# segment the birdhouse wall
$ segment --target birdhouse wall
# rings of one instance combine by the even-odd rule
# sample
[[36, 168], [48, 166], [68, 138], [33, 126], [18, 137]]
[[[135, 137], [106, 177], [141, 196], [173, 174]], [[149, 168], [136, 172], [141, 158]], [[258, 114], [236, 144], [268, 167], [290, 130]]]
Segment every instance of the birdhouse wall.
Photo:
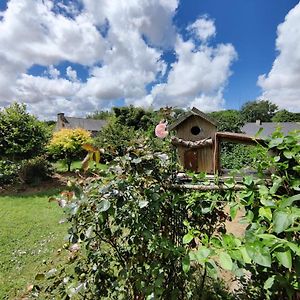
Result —
[[[184, 146], [178, 146], [178, 156], [180, 164], [186, 168], [196, 172], [200, 172], [213, 173], [213, 169], [214, 165], [213, 161], [214, 157], [213, 152], [213, 145], [209, 145], [204, 147], [194, 149], [188, 148]], [[177, 137], [187, 141], [196, 141], [201, 140], [207, 138], [212, 138], [213, 140], [216, 131], [216, 127], [212, 124], [204, 119], [198, 116], [191, 116], [180, 124], [176, 129], [177, 129], [176, 135]], [[200, 132], [196, 135], [191, 128], [199, 128]]]
[[[192, 171], [199, 172], [204, 172], [210, 174], [214, 173], [213, 167], [214, 169], [213, 158], [214, 160], [213, 151], [213, 146], [209, 146], [199, 149], [191, 149], [186, 147], [180, 146], [178, 146], [178, 159], [181, 165], [186, 167], [186, 161], [187, 157], [186, 152], [191, 151], [196, 152], [197, 162], [197, 167]], [[191, 168], [187, 168], [191, 170], [193, 169]]]
[[[212, 137], [213, 138], [216, 131], [216, 127], [212, 124], [204, 119], [198, 116], [191, 116], [177, 127], [177, 132], [176, 136], [179, 138], [190, 141], [195, 141], [210, 137]], [[192, 127], [199, 127], [200, 129], [200, 133], [196, 135], [191, 132]]]

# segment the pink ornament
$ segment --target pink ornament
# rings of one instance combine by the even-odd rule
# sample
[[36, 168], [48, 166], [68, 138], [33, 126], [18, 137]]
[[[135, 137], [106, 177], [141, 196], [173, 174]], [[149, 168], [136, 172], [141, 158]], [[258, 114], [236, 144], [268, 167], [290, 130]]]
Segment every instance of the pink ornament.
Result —
[[167, 123], [161, 122], [156, 126], [155, 131], [155, 135], [160, 138], [165, 138], [168, 134], [167, 127]]

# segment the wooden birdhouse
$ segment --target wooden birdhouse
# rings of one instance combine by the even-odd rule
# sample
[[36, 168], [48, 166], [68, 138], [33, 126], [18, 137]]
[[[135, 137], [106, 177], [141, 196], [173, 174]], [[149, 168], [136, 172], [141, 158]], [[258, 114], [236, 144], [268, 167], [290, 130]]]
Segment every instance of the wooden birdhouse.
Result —
[[193, 109], [180, 117], [174, 123], [169, 126], [169, 130], [175, 130], [177, 134], [172, 138], [172, 142], [177, 148], [179, 161], [184, 168], [196, 172], [214, 173], [214, 147], [213, 143], [217, 129], [217, 123], [208, 116], [196, 108]]

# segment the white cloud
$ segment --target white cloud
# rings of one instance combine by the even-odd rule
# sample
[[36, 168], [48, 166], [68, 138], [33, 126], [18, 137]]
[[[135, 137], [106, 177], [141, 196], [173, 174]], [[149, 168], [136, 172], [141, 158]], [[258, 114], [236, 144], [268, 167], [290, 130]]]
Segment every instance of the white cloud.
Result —
[[68, 78], [72, 81], [77, 81], [77, 74], [76, 70], [72, 69], [71, 65], [70, 67], [69, 65], [66, 70], [66, 74]]
[[48, 69], [48, 72], [51, 78], [56, 79], [60, 76], [60, 71], [57, 69], [53, 67], [55, 66], [51, 65], [50, 65]]
[[[80, 12], [75, 5], [67, 6], [62, 2], [46, 0], [11, 0], [0, 22], [0, 106], [7, 105], [16, 99], [27, 103], [30, 111], [42, 117], [54, 116], [58, 112], [64, 112], [71, 115], [83, 115], [87, 112], [97, 109], [106, 109], [113, 106], [115, 100], [125, 99], [126, 103], [142, 106], [155, 106], [170, 105], [187, 107], [193, 105], [206, 110], [220, 109], [224, 105], [223, 90], [230, 75], [230, 66], [236, 55], [233, 45], [220, 44], [214, 47], [208, 44], [209, 39], [215, 35], [216, 31], [213, 21], [203, 16], [187, 28], [195, 33], [195, 39], [185, 40], [176, 33], [173, 20], [178, 4], [178, 0], [82, 0], [83, 8]], [[167, 63], [160, 58], [166, 49], [174, 49], [178, 58], [173, 64], [165, 82], [154, 84], [161, 81], [167, 69]], [[81, 72], [69, 66], [63, 71], [59, 64], [67, 62], [80, 64], [88, 70], [89, 74], [86, 80], [81, 80]], [[34, 65], [42, 65], [49, 71], [38, 76], [29, 75], [28, 70]], [[104, 26], [108, 30], [104, 33], [98, 29]], [[73, 16], [65, 16], [62, 11]], [[147, 90], [153, 85], [152, 91]]]
[[173, 64], [166, 83], [159, 84], [153, 87], [152, 92], [154, 106], [171, 105], [182, 107], [188, 107], [197, 106], [200, 110], [209, 111], [221, 109], [224, 105], [223, 90], [231, 73], [230, 68], [232, 62], [236, 59], [237, 55], [234, 48], [231, 44], [220, 44], [215, 47], [204, 45], [197, 47], [192, 40], [183, 41], [181, 37], [178, 37], [175, 48], [178, 60]]
[[260, 75], [258, 79], [258, 85], [262, 88], [263, 92], [261, 98], [267, 99], [278, 105], [279, 107], [298, 112], [300, 111], [300, 31], [300, 3], [294, 7], [287, 15], [284, 22], [278, 26], [277, 32], [276, 49], [280, 52], [274, 61], [272, 68], [268, 74]]
[[196, 20], [193, 24], [189, 25], [187, 29], [196, 35], [202, 42], [206, 42], [209, 38], [214, 37], [216, 34], [216, 29], [214, 23], [214, 21], [210, 19], [209, 20], [207, 16], [205, 16]]

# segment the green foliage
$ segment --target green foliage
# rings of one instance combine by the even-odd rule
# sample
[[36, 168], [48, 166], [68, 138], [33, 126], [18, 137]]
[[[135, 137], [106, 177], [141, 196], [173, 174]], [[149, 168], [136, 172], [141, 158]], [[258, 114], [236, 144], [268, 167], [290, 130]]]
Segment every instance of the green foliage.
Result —
[[293, 113], [288, 111], [284, 109], [282, 110], [280, 110], [277, 112], [276, 113], [272, 119], [272, 122], [300, 122], [300, 113]]
[[56, 159], [60, 159], [65, 160], [68, 166], [68, 171], [70, 171], [71, 164], [73, 160], [82, 159], [85, 152], [82, 147], [85, 144], [92, 143], [91, 134], [87, 131], [80, 128], [74, 129], [63, 129], [59, 131], [54, 133], [52, 139], [47, 147], [49, 154], [53, 156], [55, 160]]
[[53, 172], [51, 163], [43, 156], [39, 156], [28, 160], [23, 160], [21, 163], [18, 173], [19, 178], [22, 183], [33, 184], [40, 184], [42, 180], [43, 181], [49, 178]]
[[257, 161], [261, 162], [267, 160], [268, 160], [268, 154], [265, 148], [261, 146], [257, 145], [258, 146], [252, 146], [240, 144], [231, 144], [227, 142], [222, 143], [221, 154], [221, 164], [222, 168], [229, 169], [242, 169], [249, 168], [255, 170], [257, 167]]
[[17, 176], [19, 168], [19, 164], [16, 163], [11, 161], [5, 160], [0, 160], [0, 184], [8, 184], [16, 181]]
[[218, 123], [218, 131], [237, 132], [241, 132], [241, 128], [244, 124], [241, 113], [239, 111], [235, 110], [226, 110], [222, 111], [219, 111], [210, 113], [209, 116], [216, 120]]
[[94, 144], [100, 148], [104, 148], [104, 154], [101, 161], [106, 160], [110, 161], [115, 158], [119, 156], [123, 156], [126, 152], [128, 148], [134, 141], [139, 135], [143, 135], [143, 131], [135, 131], [134, 128], [127, 126], [115, 121], [111, 121], [107, 126], [103, 127], [94, 140]]
[[104, 120], [108, 120], [112, 118], [113, 116], [113, 112], [107, 111], [96, 111], [92, 113], [87, 115], [88, 120], [89, 119]]
[[[244, 179], [245, 190], [237, 192], [229, 191], [226, 197], [230, 196], [231, 200], [229, 204], [231, 216], [233, 219], [238, 209], [245, 210], [244, 222], [248, 225], [244, 237], [240, 238], [224, 234], [218, 238], [222, 250], [229, 254], [231, 258], [233, 271], [238, 277], [247, 270], [251, 275], [250, 280], [245, 284], [247, 293], [250, 299], [293, 299], [300, 290], [300, 271], [299, 267], [300, 259], [300, 211], [299, 207], [300, 195], [299, 165], [300, 161], [300, 132], [296, 131], [287, 136], [277, 131], [269, 141], [267, 149], [272, 150], [275, 155], [269, 159], [259, 162], [258, 170], [261, 177], [256, 179], [248, 175]], [[273, 174], [270, 179], [265, 179], [262, 172], [267, 169], [272, 170]], [[235, 184], [231, 178], [230, 185]]]
[[43, 152], [44, 151], [44, 147], [47, 141], [47, 132], [44, 125], [33, 116], [26, 112], [26, 108], [25, 105], [15, 103], [10, 106], [1, 110], [0, 113], [0, 157], [9, 159], [10, 160], [18, 160], [31, 158]]
[[261, 100], [257, 101], [251, 101], [246, 103], [242, 106], [241, 111], [242, 118], [244, 122], [254, 122], [257, 120], [259, 120], [263, 122], [271, 122], [272, 118], [275, 114], [278, 109], [277, 105], [274, 104], [267, 100]]
[[146, 131], [148, 130], [158, 123], [159, 120], [155, 119], [156, 113], [151, 111], [147, 111], [142, 108], [137, 108], [133, 106], [129, 106], [127, 107], [114, 107], [113, 110], [116, 118], [116, 122], [124, 126], [132, 127], [136, 130], [142, 130]]
[[[197, 250], [199, 243], [207, 244], [213, 233], [224, 230], [225, 215], [223, 209], [225, 204], [222, 200], [222, 195], [214, 192], [209, 193], [181, 191], [172, 190], [173, 164], [169, 154], [153, 151], [153, 141], [141, 141], [129, 148], [125, 156], [117, 158], [110, 174], [96, 181], [92, 178], [81, 186], [69, 184], [70, 191], [67, 197], [57, 199], [62, 203], [72, 224], [69, 230], [71, 246], [70, 251], [71, 261], [60, 269], [57, 276], [50, 280], [50, 284], [47, 288], [49, 298], [55, 296], [61, 298], [79, 295], [85, 299], [203, 299], [217, 299], [214, 293], [205, 296], [204, 290], [211, 291], [206, 286], [207, 273], [214, 278], [217, 274], [215, 262], [207, 257], [212, 253], [204, 247]], [[70, 277], [70, 269], [73, 275]]]
[[[174, 183], [174, 162], [170, 161], [171, 151], [159, 152], [151, 140], [142, 140], [128, 148], [125, 155], [116, 159], [115, 164], [105, 177], [91, 178], [80, 184], [72, 183], [68, 184], [69, 190], [58, 201], [64, 208], [71, 223], [69, 231], [70, 236], [69, 263], [63, 266], [49, 282], [46, 289], [49, 297], [79, 297], [88, 299], [218, 299], [214, 283], [222, 269], [232, 273], [244, 286], [244, 290], [238, 291], [239, 299], [292, 299], [300, 289], [300, 260], [300, 211], [299, 207], [300, 195], [299, 167], [300, 159], [300, 131], [285, 137], [277, 131], [268, 142], [267, 150], [272, 150], [275, 155], [266, 160], [257, 160], [258, 177], [244, 176], [242, 190], [236, 190], [236, 181], [232, 177], [224, 183], [228, 190], [208, 191], [194, 191], [175, 188]], [[240, 210], [246, 213], [242, 221], [247, 225], [244, 236], [239, 237], [225, 231], [225, 221], [229, 218], [234, 219]], [[194, 175], [194, 180], [202, 180], [203, 185], [209, 185], [201, 175]], [[273, 170], [271, 178], [264, 178], [265, 169]], [[230, 208], [227, 216], [224, 209], [227, 204]], [[231, 298], [226, 293], [222, 299]], [[208, 296], [204, 291], [210, 291]]]

